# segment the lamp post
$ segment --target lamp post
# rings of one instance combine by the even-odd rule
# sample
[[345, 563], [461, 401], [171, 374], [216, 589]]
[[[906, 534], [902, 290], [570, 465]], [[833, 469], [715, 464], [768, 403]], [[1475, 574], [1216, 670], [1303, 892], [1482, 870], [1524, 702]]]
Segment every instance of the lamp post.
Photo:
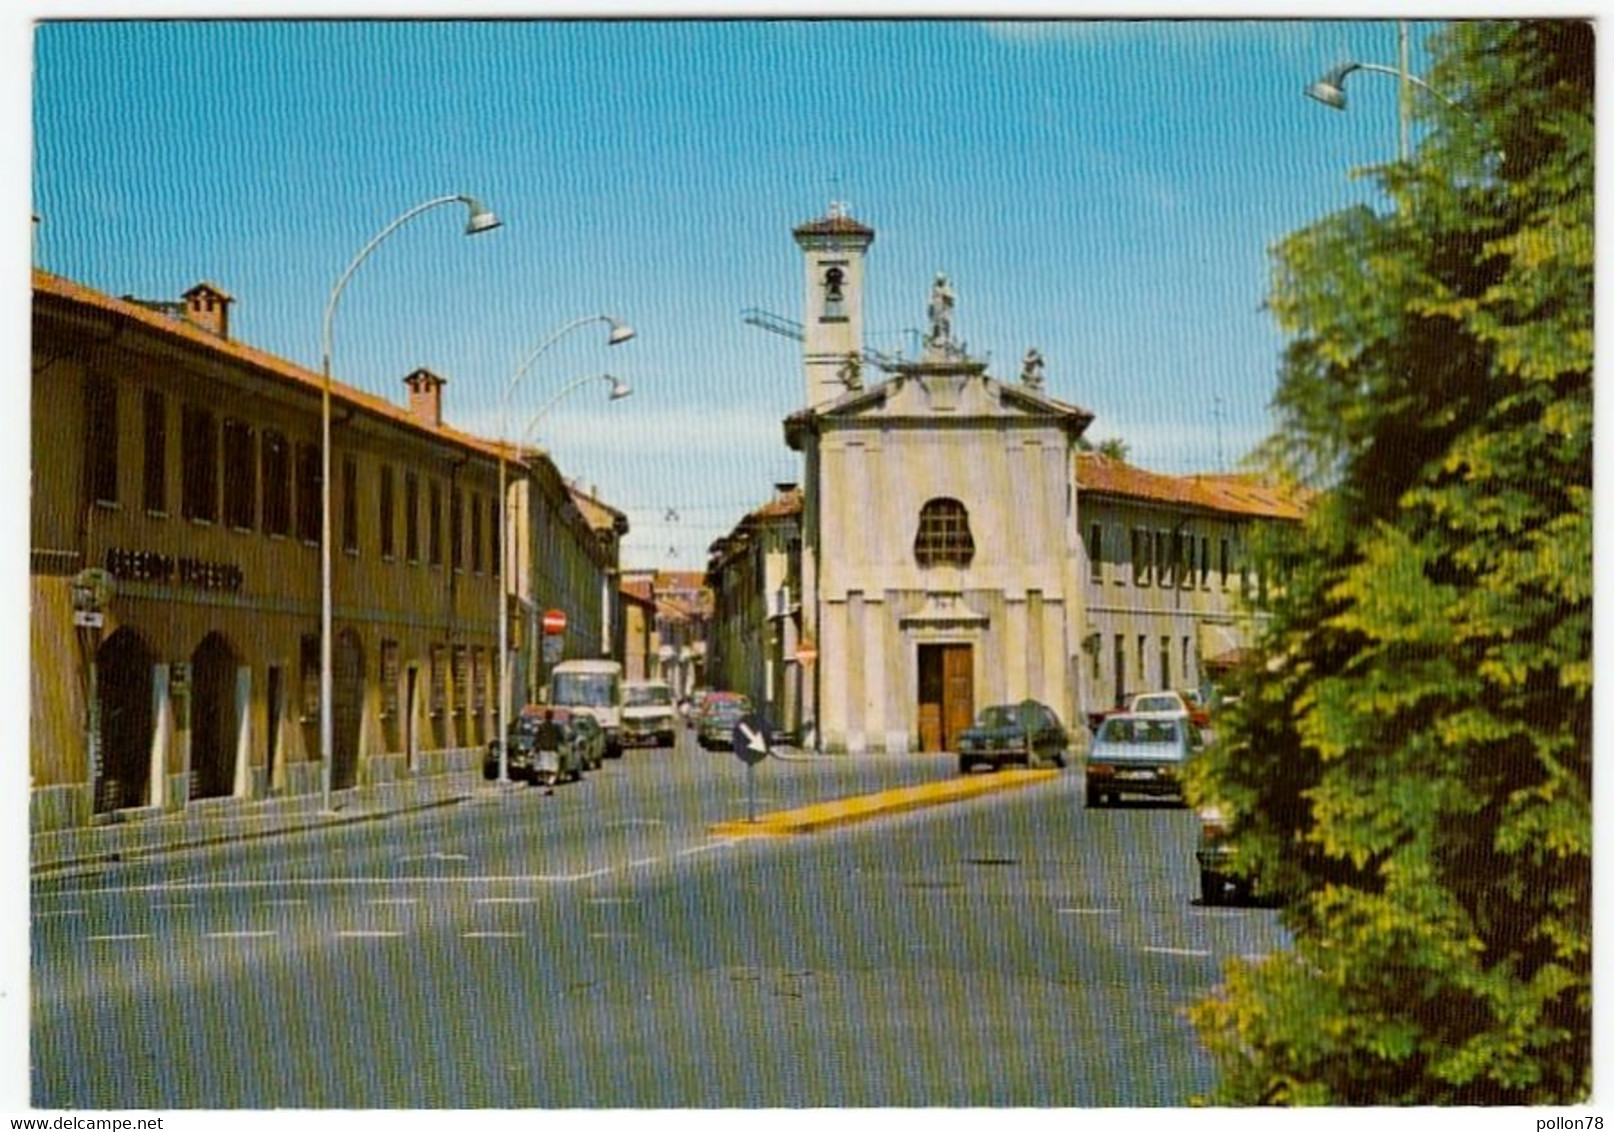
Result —
[[1399, 33], [1400, 67], [1349, 61], [1336, 66], [1305, 88], [1305, 94], [1333, 109], [1342, 111], [1347, 107], [1343, 81], [1349, 74], [1359, 70], [1391, 75], [1399, 80], [1399, 158], [1403, 163], [1410, 157], [1410, 89], [1414, 86], [1421, 88], [1455, 109], [1462, 109], [1456, 102], [1410, 72], [1410, 47], [1407, 21], [1401, 20]]
[[557, 330], [527, 356], [507, 381], [501, 396], [500, 409], [500, 442], [498, 494], [500, 509], [500, 551], [498, 569], [499, 678], [494, 728], [500, 744], [499, 785], [508, 785], [507, 718], [509, 693], [508, 684], [508, 589], [506, 564], [510, 553], [509, 532], [509, 504], [506, 480], [506, 451], [510, 445], [508, 414], [510, 397], [515, 388], [541, 356], [564, 335], [590, 322], [603, 321], [610, 326], [607, 345], [618, 345], [633, 338], [636, 332], [628, 325], [609, 315], [597, 314], [577, 318]]
[[[634, 390], [620, 379], [608, 373], [586, 375], [569, 382], [542, 404], [529, 421], [522, 435], [521, 446], [523, 450], [529, 446], [535, 435], [537, 427], [546, 414], [564, 397], [591, 381], [604, 381], [609, 384], [608, 401], [614, 402], [630, 396]], [[536, 634], [529, 634], [529, 666], [535, 671], [537, 663]], [[529, 502], [528, 513], [533, 511]], [[529, 578], [533, 571], [529, 566]], [[504, 766], [501, 761], [501, 775]]]
[[323, 810], [330, 812], [333, 783], [333, 585], [331, 471], [331, 367], [333, 319], [342, 293], [355, 271], [382, 241], [410, 219], [430, 209], [455, 202], [465, 204], [469, 214], [465, 235], [474, 235], [497, 228], [503, 223], [474, 197], [459, 194], [442, 196], [414, 206], [379, 231], [350, 262], [330, 293], [323, 316], [321, 339], [322, 364], [321, 515], [321, 572], [320, 755], [322, 762]]

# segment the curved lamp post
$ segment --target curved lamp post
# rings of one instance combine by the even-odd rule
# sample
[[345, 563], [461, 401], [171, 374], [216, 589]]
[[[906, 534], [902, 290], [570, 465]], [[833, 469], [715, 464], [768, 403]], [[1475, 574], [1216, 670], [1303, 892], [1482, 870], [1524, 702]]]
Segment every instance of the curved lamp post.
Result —
[[[614, 402], [630, 396], [633, 390], [627, 383], [609, 373], [584, 375], [569, 382], [542, 404], [529, 421], [522, 435], [521, 446], [523, 450], [530, 446], [540, 422], [560, 400], [580, 387], [592, 381], [604, 381], [609, 384], [608, 401]], [[537, 635], [529, 632], [529, 667], [535, 672], [537, 661]], [[501, 760], [501, 776], [505, 769]], [[533, 512], [529, 501], [528, 514]], [[534, 571], [530, 565], [529, 579]]]
[[1379, 64], [1348, 61], [1334, 67], [1304, 89], [1306, 95], [1335, 110], [1343, 111], [1346, 107], [1344, 83], [1347, 76], [1359, 70], [1395, 76], [1400, 82], [1399, 107], [1399, 159], [1404, 162], [1409, 159], [1410, 113], [1408, 90], [1413, 85], [1438, 98], [1452, 108], [1462, 110], [1459, 104], [1410, 72], [1409, 61], [1410, 53], [1407, 22], [1403, 20], [1400, 24], [1400, 67], [1392, 67]]
[[331, 494], [331, 366], [333, 322], [339, 299], [354, 272], [382, 241], [410, 219], [432, 208], [460, 202], [469, 212], [465, 235], [474, 235], [500, 227], [502, 222], [475, 198], [459, 194], [442, 196], [416, 205], [385, 226], [358, 253], [343, 272], [329, 295], [322, 322], [321, 343], [322, 368], [321, 563], [320, 751], [322, 763], [323, 810], [330, 812], [333, 783], [333, 570], [331, 524], [332, 511]]
[[507, 743], [508, 683], [508, 589], [506, 565], [510, 553], [509, 536], [509, 505], [506, 480], [506, 451], [510, 446], [508, 414], [511, 393], [541, 356], [564, 335], [588, 323], [602, 321], [610, 326], [607, 345], [618, 345], [635, 337], [635, 330], [610, 315], [598, 314], [578, 318], [558, 329], [526, 357], [507, 381], [501, 396], [500, 409], [500, 442], [498, 497], [500, 506], [500, 551], [498, 569], [499, 678], [494, 728], [500, 744], [499, 785], [509, 784]]

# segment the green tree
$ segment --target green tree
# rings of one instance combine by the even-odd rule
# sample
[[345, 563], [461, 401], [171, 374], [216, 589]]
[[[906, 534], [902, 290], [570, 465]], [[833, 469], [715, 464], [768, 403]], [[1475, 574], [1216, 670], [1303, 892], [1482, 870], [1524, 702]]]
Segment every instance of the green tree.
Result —
[[1289, 237], [1276, 250], [1271, 308], [1290, 338], [1275, 402], [1281, 425], [1264, 450], [1273, 467], [1320, 493], [1302, 530], [1268, 552], [1281, 586], [1256, 664], [1193, 787], [1234, 814], [1240, 865], [1292, 899], [1282, 912], [1296, 946], [1262, 961], [1230, 963], [1225, 983], [1190, 1012], [1222, 1070], [1214, 1103], [1527, 1105], [1585, 1100], [1590, 1084], [1591, 654], [1594, 29], [1576, 20], [1452, 23], [1436, 37], [1430, 82], [1461, 109], [1423, 100], [1431, 128], [1413, 160], [1376, 171], [1395, 207], [1343, 211]]

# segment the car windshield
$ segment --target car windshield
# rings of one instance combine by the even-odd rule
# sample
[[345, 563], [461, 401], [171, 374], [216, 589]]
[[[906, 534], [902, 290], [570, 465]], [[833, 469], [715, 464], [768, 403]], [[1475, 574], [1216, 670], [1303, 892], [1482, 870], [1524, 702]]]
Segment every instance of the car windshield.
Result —
[[736, 720], [746, 712], [746, 705], [736, 701], [729, 701], [725, 700], [709, 705], [708, 710], [708, 717], [725, 720]]
[[553, 679], [553, 702], [557, 705], [603, 707], [609, 707], [614, 703], [617, 679], [614, 675], [599, 673], [557, 673]]
[[984, 728], [995, 728], [1013, 726], [1018, 722], [1017, 715], [1017, 709], [1006, 705], [999, 705], [985, 708], [980, 713], [976, 721], [976, 726]]
[[639, 687], [629, 686], [626, 690], [626, 706], [644, 706], [649, 705], [668, 706], [672, 704], [671, 689], [666, 686], [645, 686]]
[[1135, 719], [1118, 718], [1105, 721], [1098, 736], [1099, 741], [1122, 744], [1168, 744], [1177, 742], [1179, 738], [1178, 721], [1169, 719]]
[[1147, 695], [1138, 697], [1134, 702], [1133, 710], [1137, 712], [1163, 712], [1180, 711], [1183, 705], [1174, 695]]

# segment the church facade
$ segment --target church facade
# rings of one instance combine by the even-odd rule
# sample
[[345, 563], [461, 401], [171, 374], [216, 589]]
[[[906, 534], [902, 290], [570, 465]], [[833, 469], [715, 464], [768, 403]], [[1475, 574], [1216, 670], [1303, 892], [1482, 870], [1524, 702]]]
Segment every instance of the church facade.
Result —
[[1042, 393], [1040, 359], [1032, 351], [1018, 380], [999, 380], [952, 336], [952, 291], [942, 276], [931, 293], [930, 330], [919, 360], [897, 361], [865, 353], [862, 346], [864, 260], [875, 233], [833, 205], [829, 215], [793, 230], [804, 256], [806, 305], [803, 329], [806, 406], [785, 421], [786, 442], [804, 458], [801, 580], [803, 654], [817, 661], [805, 667], [802, 716], [816, 724], [808, 740], [824, 751], [954, 750], [957, 735], [985, 705], [1038, 698], [1070, 720], [1077, 709], [1079, 643], [1083, 638], [1076, 516], [1075, 450], [1092, 414]]

